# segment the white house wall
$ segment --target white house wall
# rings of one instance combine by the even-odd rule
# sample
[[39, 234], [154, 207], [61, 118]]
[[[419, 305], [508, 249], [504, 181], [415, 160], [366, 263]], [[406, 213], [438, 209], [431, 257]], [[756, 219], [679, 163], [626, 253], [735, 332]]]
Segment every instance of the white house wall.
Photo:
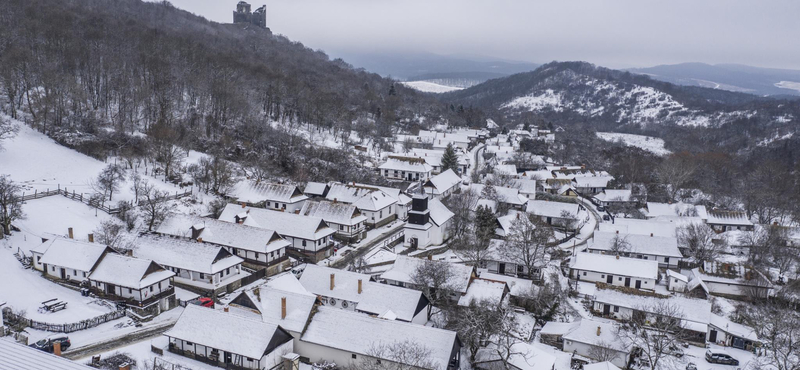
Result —
[[[606, 283], [609, 274], [583, 270], [571, 269], [570, 274], [570, 278], [576, 279], [579, 273], [579, 280], [582, 281], [597, 282]], [[630, 287], [635, 288], [637, 279], [641, 281], [641, 290], [654, 290], [655, 284], [655, 279], [650, 278], [630, 277]], [[624, 287], [626, 275], [610, 274], [613, 276], [612, 285], [617, 286]]]

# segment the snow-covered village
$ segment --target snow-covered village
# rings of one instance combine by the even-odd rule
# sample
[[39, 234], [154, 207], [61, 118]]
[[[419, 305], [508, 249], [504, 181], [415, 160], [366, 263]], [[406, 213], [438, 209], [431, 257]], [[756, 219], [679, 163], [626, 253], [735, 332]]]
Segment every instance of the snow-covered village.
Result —
[[[713, 114], [690, 106], [627, 76], [609, 77], [592, 66], [551, 63], [529, 73], [596, 73], [579, 81], [590, 87], [605, 77], [632, 100], [607, 118], [619, 124], [635, 119], [641, 130], [581, 121], [615, 110], [611, 102], [566, 101], [569, 92], [539, 85], [522, 94], [484, 92], [495, 108], [450, 94], [474, 93], [466, 77], [396, 81], [344, 66], [271, 32], [264, 8], [238, 1], [231, 23], [213, 23], [166, 3], [120, 0], [120, 19], [93, 5], [101, 0], [75, 0], [65, 15], [43, 7], [54, 0], [34, 0], [44, 15], [31, 15], [23, 1], [9, 9], [47, 29], [31, 47], [16, 48], [0, 35], [0, 310], [0, 369], [233, 370], [795, 370], [800, 369], [800, 163], [784, 127], [753, 140], [753, 149], [732, 154], [686, 146], [700, 122], [718, 122], [718, 132], [707, 126], [704, 139], [722, 142], [738, 112]], [[263, 55], [281, 66], [236, 73], [224, 58], [206, 62], [185, 49], [170, 57], [136, 54], [106, 62], [102, 49], [124, 39], [104, 35], [115, 27], [125, 28], [142, 48], [207, 42], [209, 50], [244, 47], [254, 37], [285, 56]], [[46, 66], [48, 55], [68, 54], [69, 42], [92, 51], [66, 66]], [[333, 71], [326, 81], [304, 76], [312, 90], [286, 84], [304, 74], [302, 63]], [[62, 38], [45, 20], [78, 28], [100, 26], [75, 39]], [[217, 32], [188, 42], [171, 25], [178, 19], [197, 32]], [[796, 116], [773, 109], [769, 121], [790, 125]], [[657, 125], [672, 125], [686, 140], [666, 135]], [[0, 30], [27, 32], [0, 16]], [[51, 67], [69, 75], [69, 83], [52, 80]], [[136, 33], [137, 23], [166, 34]], [[237, 84], [219, 84], [218, 78], [237, 79]], [[346, 95], [328, 89], [351, 89]]]

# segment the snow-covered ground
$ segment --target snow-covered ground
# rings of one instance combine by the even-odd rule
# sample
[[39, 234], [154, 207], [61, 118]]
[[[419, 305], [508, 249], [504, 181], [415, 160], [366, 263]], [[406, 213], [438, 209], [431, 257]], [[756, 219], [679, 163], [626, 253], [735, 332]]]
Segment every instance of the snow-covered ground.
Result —
[[402, 84], [406, 86], [422, 92], [438, 93], [442, 93], [460, 90], [464, 88], [459, 87], [448, 86], [432, 82], [426, 81], [410, 81], [408, 82], [402, 82]]
[[664, 140], [659, 138], [642, 135], [620, 133], [604, 132], [597, 132], [597, 136], [601, 139], [608, 141], [615, 142], [619, 141], [628, 146], [634, 146], [653, 153], [660, 156], [667, 155], [672, 152], [664, 148]]
[[80, 202], [72, 200], [60, 195], [26, 201], [23, 207], [27, 219], [15, 221], [15, 225], [34, 234], [46, 237], [53, 235], [68, 236], [68, 228], [72, 227], [74, 238], [80, 240], [88, 240], [88, 234], [93, 232], [98, 227], [100, 223], [114, 217]]
[[793, 90], [800, 91], [800, 82], [786, 81], [781, 81], [779, 82], [774, 84], [776, 87]]

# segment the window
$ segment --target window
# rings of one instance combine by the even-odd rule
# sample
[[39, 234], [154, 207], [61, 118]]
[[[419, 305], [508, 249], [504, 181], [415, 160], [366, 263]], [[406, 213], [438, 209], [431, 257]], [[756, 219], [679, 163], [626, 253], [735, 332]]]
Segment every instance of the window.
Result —
[[230, 274], [230, 268], [227, 268], [225, 271], [226, 274]]
[[614, 306], [614, 312], [617, 313], [619, 312], [619, 306]]
[[194, 344], [191, 342], [187, 342], [189, 341], [185, 342], [185, 344], [190, 346]]
[[605, 275], [603, 274], [601, 274], [601, 278], [605, 278]]
[[77, 270], [73, 270], [73, 276], [77, 276], [78, 275]]
[[352, 354], [351, 357], [352, 359], [356, 359], [357, 357], [357, 355], [356, 354]]
[[266, 206], [269, 207], [271, 206], [271, 202], [266, 202]]
[[583, 276], [587, 276], [587, 272], [585, 270], [583, 273]]
[[37, 262], [40, 262], [41, 256], [37, 256]]
[[199, 273], [199, 277], [200, 279], [204, 279], [204, 273]]
[[55, 266], [51, 266], [51, 271], [55, 271]]
[[665, 257], [664, 260], [665, 263], [669, 263], [669, 257]]
[[618, 281], [622, 281], [622, 277], [620, 277], [619, 276]]
[[344, 225], [340, 225], [340, 231], [343, 230], [344, 230]]
[[87, 273], [85, 272], [83, 272], [83, 277], [86, 277], [87, 275]]
[[155, 287], [151, 286], [149, 288], [150, 292], [153, 292], [154, 288]]
[[379, 359], [377, 359], [377, 364], [381, 364], [381, 360]]
[[131, 294], [132, 294], [132, 289], [130, 288], [128, 288], [128, 293]]
[[302, 246], [305, 247], [307, 246], [306, 240], [303, 240], [302, 242]]

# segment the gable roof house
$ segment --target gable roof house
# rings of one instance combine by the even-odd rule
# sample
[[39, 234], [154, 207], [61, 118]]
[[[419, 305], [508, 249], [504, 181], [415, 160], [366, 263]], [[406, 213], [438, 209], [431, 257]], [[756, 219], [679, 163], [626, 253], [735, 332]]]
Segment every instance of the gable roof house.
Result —
[[493, 348], [491, 347], [478, 350], [476, 354], [476, 368], [483, 370], [495, 370], [504, 369], [504, 358], [509, 370], [555, 370], [555, 365], [556, 357], [542, 349], [536, 347], [528, 343], [518, 342], [507, 348]]
[[629, 189], [606, 189], [601, 192], [593, 196], [592, 199], [598, 204], [605, 207], [618, 204], [619, 205], [629, 205], [634, 206], [639, 202], [634, 198], [632, 196], [632, 191]]
[[448, 196], [458, 189], [461, 179], [457, 174], [450, 169], [432, 177], [425, 182], [424, 185], [425, 190], [431, 199], [436, 198], [443, 198]]
[[156, 230], [158, 234], [189, 239], [208, 244], [220, 246], [224, 248], [233, 255], [243, 258], [249, 263], [260, 265], [275, 266], [280, 270], [283, 263], [288, 261], [287, 249], [291, 244], [275, 231], [270, 229], [222, 221], [217, 219], [181, 214], [176, 214], [170, 216], [162, 222]]
[[333, 244], [332, 236], [335, 232], [319, 217], [306, 216], [290, 213], [270, 211], [265, 209], [246, 207], [240, 207], [234, 204], [228, 204], [220, 215], [219, 220], [232, 223], [273, 230], [290, 243], [288, 252], [299, 258], [308, 258], [314, 261], [318, 261], [330, 256]]
[[536, 264], [534, 271], [531, 271], [518, 260], [505, 255], [501, 249], [505, 241], [496, 239], [491, 239], [481, 266], [481, 268], [485, 268], [491, 273], [511, 276], [528, 279], [541, 282], [543, 269], [549, 261], [549, 255]]
[[307, 291], [320, 297], [321, 304], [325, 306], [351, 310], [379, 317], [390, 317], [395, 320], [424, 325], [427, 321], [429, 301], [420, 291], [379, 283], [371, 281], [370, 275], [313, 265], [307, 265], [299, 281]]
[[378, 167], [381, 175], [388, 179], [393, 180], [414, 181], [427, 180], [431, 175], [433, 169], [424, 159], [415, 157], [389, 156], [386, 162]]
[[589, 319], [583, 318], [576, 327], [569, 332], [563, 335], [563, 345], [562, 349], [564, 352], [573, 353], [595, 360], [602, 360], [593, 357], [597, 347], [604, 348], [610, 350], [615, 354], [613, 358], [607, 360], [621, 368], [627, 368], [629, 357], [632, 349], [632, 345], [617, 335], [613, 324], [603, 321]]
[[[494, 186], [495, 192], [496, 192], [501, 203], [506, 203], [511, 208], [522, 210], [529, 201], [527, 197], [520, 194], [519, 189], [499, 186]], [[473, 184], [470, 185], [470, 190], [477, 194], [481, 194], [486, 186], [483, 184]]]
[[[422, 259], [400, 255], [398, 255], [396, 261], [389, 270], [380, 275], [381, 281], [396, 286], [414, 288], [416, 285], [413, 278], [420, 265], [429, 263]], [[456, 301], [462, 296], [466, 294], [469, 286], [473, 278], [476, 277], [474, 267], [466, 265], [452, 263], [441, 261], [432, 262], [446, 264], [451, 271], [451, 278], [447, 285], [449, 289], [453, 291], [451, 298]]]
[[175, 274], [159, 265], [151, 260], [137, 258], [115, 254], [106, 254], [94, 270], [89, 276], [90, 288], [95, 294], [112, 300], [124, 302], [129, 308], [140, 314], [158, 314], [162, 311], [170, 309], [175, 305], [174, 298], [175, 294], [171, 279]]
[[403, 220], [407, 220], [408, 214], [408, 210], [410, 209], [411, 201], [411, 197], [399, 189], [398, 188], [374, 185], [359, 183], [355, 183], [356, 186], [371, 187], [379, 190], [383, 192], [391, 198], [395, 200], [396, 202], [393, 207], [397, 219]]
[[[611, 254], [619, 253], [621, 256], [649, 260], [654, 260], [658, 261], [660, 267], [667, 268], [677, 268], [679, 263], [683, 257], [678, 247], [677, 238], [650, 235], [628, 234], [595, 231], [593, 238], [589, 241], [587, 249], [592, 253]], [[623, 249], [614, 251], [616, 248]]]
[[704, 293], [722, 296], [738, 298], [767, 298], [773, 295], [774, 291], [774, 286], [768, 278], [755, 268], [741, 264], [710, 262], [705, 262], [702, 267], [691, 270], [692, 279], [689, 283], [687, 288], [690, 292], [697, 289], [704, 289]]
[[495, 281], [487, 279], [475, 278], [471, 283], [465, 295], [459, 298], [458, 305], [466, 307], [471, 305], [473, 302], [488, 301], [492, 302], [498, 306], [504, 303], [510, 292], [510, 289], [504, 281]]
[[233, 291], [241, 286], [241, 279], [250, 275], [242, 270], [243, 259], [233, 255], [226, 249], [220, 246], [174, 238], [151, 236], [143, 236], [136, 239], [136, 248], [134, 253], [137, 257], [151, 260], [175, 273], [173, 283], [189, 290], [200, 292], [214, 296], [218, 294]]
[[539, 200], [531, 200], [527, 202], [526, 212], [538, 217], [544, 222], [552, 226], [570, 230], [576, 230], [580, 228], [588, 215], [581, 215], [585, 209], [580, 203], [569, 203]]
[[360, 210], [355, 206], [351, 204], [325, 201], [308, 201], [304, 205], [299, 214], [305, 216], [311, 216], [320, 217], [332, 228], [336, 231], [333, 237], [352, 243], [358, 242], [366, 236], [365, 228], [366, 216], [362, 215]]
[[333, 202], [351, 204], [358, 208], [361, 213], [367, 218], [365, 224], [371, 228], [376, 228], [384, 225], [392, 221], [397, 217], [395, 206], [398, 202], [399, 190], [395, 189], [398, 193], [398, 196], [393, 197], [386, 191], [374, 186], [369, 185], [333, 183], [325, 199]]
[[241, 182], [236, 185], [234, 192], [238, 200], [255, 204], [264, 204], [265, 208], [273, 210], [283, 211], [292, 213], [298, 211], [309, 197], [302, 192], [297, 186], [281, 184], [263, 183], [249, 181], [247, 182]]
[[310, 198], [324, 198], [327, 194], [330, 188], [327, 183], [317, 182], [308, 182], [305, 187], [304, 194]]
[[750, 221], [745, 212], [741, 211], [734, 211], [702, 208], [698, 205], [698, 213], [705, 214], [707, 217], [703, 217], [708, 225], [718, 233], [735, 230], [753, 231], [755, 225]]
[[[427, 196], [423, 192], [413, 193], [412, 208], [409, 212], [409, 220], [404, 226], [404, 244], [410, 248], [415, 249], [424, 249], [434, 245], [442, 245], [450, 236], [450, 222], [455, 215], [438, 199], [429, 200]], [[422, 187], [420, 191], [425, 190]]]
[[274, 368], [283, 363], [283, 355], [294, 352], [292, 336], [281, 326], [240, 316], [234, 314], [188, 304], [174, 326], [164, 334], [169, 340], [168, 351], [222, 367], [235, 366], [240, 369], [253, 369], [266, 370]]
[[[76, 362], [70, 360], [66, 358], [18, 343], [12, 340], [6, 340], [4, 339], [0, 341], [0, 369], [7, 370], [15, 370], [19, 369], [34, 370], [51, 370], [55, 369], [62, 370], [91, 370], [95, 368]], [[2, 313], [0, 313], [0, 318], [2, 318]], [[0, 323], [0, 328], [2, 328], [2, 323]]]
[[[398, 362], [404, 360], [388, 349], [395, 345], [401, 345], [405, 342], [414, 343], [424, 347], [429, 354], [428, 359], [433, 365], [422, 369], [431, 370], [457, 370], [460, 365], [460, 353], [462, 345], [455, 332], [421, 325], [415, 325], [394, 320], [371, 317], [360, 313], [328, 307], [320, 307], [314, 315], [296, 348], [296, 352], [314, 362], [326, 361], [335, 363], [341, 367], [378, 361]], [[404, 365], [414, 365], [407, 363], [400, 363]]]
[[104, 245], [57, 237], [45, 242], [31, 250], [34, 268], [45, 273], [46, 277], [80, 283], [86, 281], [88, 276], [94, 269], [106, 253], [117, 253], [112, 249]]
[[581, 176], [576, 176], [572, 179], [572, 183], [576, 190], [580, 193], [588, 195], [593, 195], [605, 191], [610, 181], [614, 179], [614, 177], [607, 174], [600, 174]]
[[570, 260], [570, 278], [580, 281], [585, 281], [608, 284], [613, 286], [634, 287], [638, 289], [654, 291], [658, 275], [658, 262], [653, 260], [647, 260], [590, 253], [578, 253]]

